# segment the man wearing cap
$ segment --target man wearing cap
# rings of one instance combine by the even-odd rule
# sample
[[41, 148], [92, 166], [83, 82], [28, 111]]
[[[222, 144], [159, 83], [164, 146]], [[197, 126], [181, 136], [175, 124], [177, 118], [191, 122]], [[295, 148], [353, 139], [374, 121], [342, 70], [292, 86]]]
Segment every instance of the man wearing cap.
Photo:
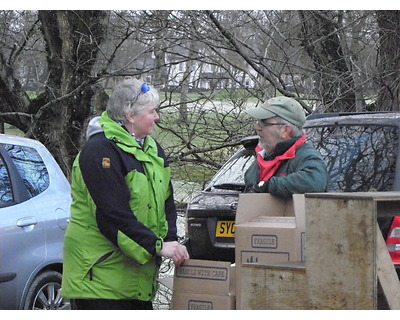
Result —
[[257, 160], [250, 167], [245, 174], [246, 192], [265, 192], [281, 198], [291, 198], [292, 194], [299, 194], [326, 191], [328, 177], [325, 163], [319, 153], [310, 143], [306, 142], [306, 136], [302, 128], [306, 120], [304, 111], [301, 105], [294, 99], [282, 96], [269, 99], [259, 107], [251, 108], [247, 111], [250, 116], [258, 120], [256, 127], [260, 142], [256, 148], [257, 154]]

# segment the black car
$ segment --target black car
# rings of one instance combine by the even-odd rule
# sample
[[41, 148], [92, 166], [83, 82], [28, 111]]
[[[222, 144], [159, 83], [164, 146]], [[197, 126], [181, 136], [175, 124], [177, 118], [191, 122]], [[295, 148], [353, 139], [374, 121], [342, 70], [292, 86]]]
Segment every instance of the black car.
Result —
[[[400, 113], [386, 112], [374, 113], [352, 113], [312, 115], [308, 117], [304, 127], [308, 140], [319, 150], [327, 165], [329, 175], [328, 192], [354, 192], [377, 191], [391, 191], [400, 190], [400, 161], [399, 152], [400, 124]], [[187, 237], [185, 244], [188, 248], [192, 258], [210, 260], [235, 261], [234, 223], [239, 194], [244, 191], [244, 173], [250, 165], [256, 158], [255, 148], [258, 142], [258, 136], [243, 139], [243, 147], [234, 154], [223, 166], [212, 179], [205, 189], [188, 204], [187, 211]], [[380, 218], [379, 223], [383, 234], [386, 239], [392, 219], [388, 218]]]

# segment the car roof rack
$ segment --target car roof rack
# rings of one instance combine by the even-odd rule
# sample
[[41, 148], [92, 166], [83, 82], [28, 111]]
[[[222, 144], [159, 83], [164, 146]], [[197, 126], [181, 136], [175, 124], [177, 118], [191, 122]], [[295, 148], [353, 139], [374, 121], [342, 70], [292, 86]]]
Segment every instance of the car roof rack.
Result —
[[372, 114], [376, 114], [395, 113], [399, 113], [395, 111], [374, 111], [370, 112], [364, 111], [366, 112], [347, 112], [329, 113], [325, 113], [309, 114], [311, 115], [307, 116], [307, 120], [319, 119], [324, 118], [335, 117], [348, 116], [355, 115]]

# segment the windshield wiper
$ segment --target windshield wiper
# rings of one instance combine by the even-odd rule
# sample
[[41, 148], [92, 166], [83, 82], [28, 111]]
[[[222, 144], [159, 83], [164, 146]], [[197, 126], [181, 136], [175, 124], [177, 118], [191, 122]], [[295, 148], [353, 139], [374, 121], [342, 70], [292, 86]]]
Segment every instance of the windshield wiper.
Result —
[[220, 184], [217, 184], [212, 186], [212, 188], [219, 189], [229, 190], [242, 191], [240, 192], [244, 191], [245, 187], [245, 184], [241, 183], [224, 183]]

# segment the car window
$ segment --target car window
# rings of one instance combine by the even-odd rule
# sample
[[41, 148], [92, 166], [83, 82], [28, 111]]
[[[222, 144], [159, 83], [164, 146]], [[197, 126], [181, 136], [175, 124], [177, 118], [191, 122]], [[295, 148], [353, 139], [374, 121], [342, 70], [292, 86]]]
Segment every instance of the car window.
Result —
[[374, 190], [381, 191], [390, 191], [394, 180], [395, 170], [399, 142], [398, 139], [398, 128], [390, 126], [362, 125], [348, 126], [316, 127], [306, 129], [307, 137], [319, 151], [323, 157], [328, 167], [329, 176], [328, 191], [333, 192], [339, 191], [352, 192], [358, 192]]
[[48, 188], [49, 184], [49, 175], [46, 167], [43, 160], [39, 154], [34, 148], [23, 146], [7, 144], [3, 144], [3, 146], [8, 152], [19, 172], [30, 195], [33, 197], [39, 194]]
[[11, 187], [11, 183], [8, 171], [4, 161], [1, 155], [0, 156], [0, 206], [5, 206], [10, 204], [14, 201]]

